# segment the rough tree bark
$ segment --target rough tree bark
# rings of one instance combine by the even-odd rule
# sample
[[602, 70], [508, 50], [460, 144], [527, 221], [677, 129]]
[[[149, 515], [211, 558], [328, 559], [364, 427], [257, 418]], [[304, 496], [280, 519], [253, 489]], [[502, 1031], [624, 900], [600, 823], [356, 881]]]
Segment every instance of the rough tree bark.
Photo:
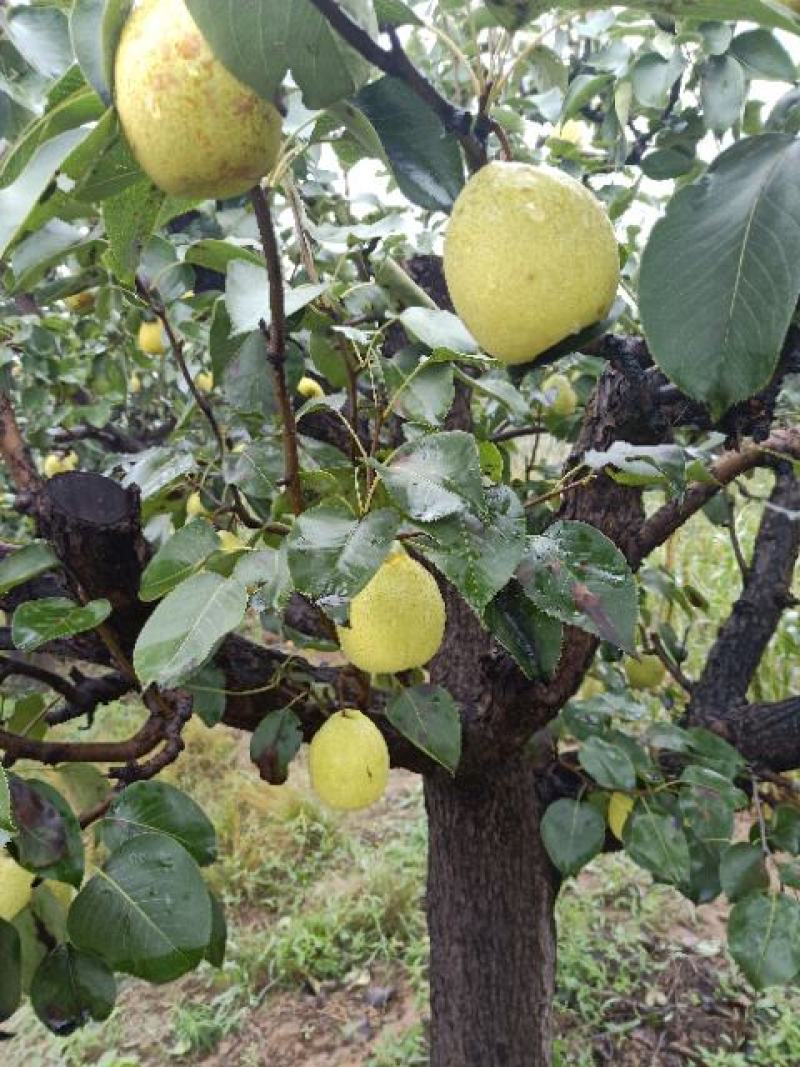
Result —
[[427, 910], [431, 947], [431, 1067], [549, 1067], [551, 1060], [552, 1022], [556, 951], [554, 908], [558, 882], [538, 833], [540, 807], [534, 767], [526, 760], [514, 760], [501, 773], [464, 786], [439, 773], [425, 776], [425, 796], [429, 827]]

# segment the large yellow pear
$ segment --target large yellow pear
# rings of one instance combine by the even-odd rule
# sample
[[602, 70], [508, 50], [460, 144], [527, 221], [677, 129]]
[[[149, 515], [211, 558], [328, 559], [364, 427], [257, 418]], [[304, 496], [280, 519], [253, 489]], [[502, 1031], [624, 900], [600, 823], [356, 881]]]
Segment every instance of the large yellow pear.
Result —
[[423, 666], [437, 653], [443, 640], [446, 617], [444, 602], [434, 578], [421, 564], [410, 558], [402, 548], [397, 548], [384, 562], [367, 585], [353, 599], [350, 605], [349, 626], [336, 627], [341, 648], [348, 660], [361, 670], [370, 673], [393, 673]]
[[10, 856], [6, 849], [0, 848], [0, 919], [10, 921], [27, 905], [31, 897], [34, 875], [23, 868]]
[[282, 120], [276, 108], [235, 79], [214, 56], [182, 0], [145, 0], [134, 10], [123, 30], [115, 62], [115, 102], [125, 135], [141, 167], [162, 190], [173, 195], [202, 198], [228, 198], [247, 191], [274, 167], [280, 147]]
[[619, 280], [619, 258], [615, 234], [603, 207], [587, 188], [559, 170], [526, 164], [496, 162], [484, 167], [469, 181], [456, 200], [445, 239], [444, 264], [447, 283], [458, 314], [484, 349], [507, 365], [528, 362], [557, 343], [604, 318], [613, 304]]
[[322, 801], [332, 808], [343, 810], [355, 810], [367, 807], [380, 799], [386, 788], [389, 772], [389, 755], [385, 740], [375, 724], [359, 710], [346, 709], [332, 715], [312, 739], [309, 751], [309, 766], [312, 786]]

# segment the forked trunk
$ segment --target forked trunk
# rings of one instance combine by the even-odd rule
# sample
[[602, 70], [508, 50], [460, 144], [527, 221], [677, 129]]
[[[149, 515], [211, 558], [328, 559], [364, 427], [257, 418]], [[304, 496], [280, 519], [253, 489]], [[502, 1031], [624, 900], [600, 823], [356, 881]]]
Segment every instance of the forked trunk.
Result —
[[538, 835], [539, 811], [532, 767], [519, 761], [476, 787], [457, 786], [442, 776], [428, 776], [424, 782], [430, 833], [427, 908], [431, 947], [431, 1067], [548, 1067], [551, 1063], [552, 1020], [556, 951], [554, 907], [558, 881]]

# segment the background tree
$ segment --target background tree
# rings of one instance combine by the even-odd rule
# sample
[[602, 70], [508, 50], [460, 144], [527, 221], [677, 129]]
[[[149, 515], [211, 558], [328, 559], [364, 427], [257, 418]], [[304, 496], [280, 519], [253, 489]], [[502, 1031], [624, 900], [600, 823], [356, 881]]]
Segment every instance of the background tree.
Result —
[[[549, 1064], [555, 945], [553, 906], [560, 884], [602, 850], [623, 848], [636, 862], [698, 903], [728, 894], [730, 951], [754, 986], [792, 982], [800, 971], [800, 812], [792, 772], [800, 766], [799, 698], [766, 705], [751, 692], [759, 663], [788, 605], [800, 537], [795, 380], [799, 366], [800, 220], [797, 71], [791, 43], [800, 26], [790, 8], [772, 0], [643, 0], [600, 12], [583, 3], [445, 3], [189, 0], [187, 7], [219, 61], [283, 121], [284, 141], [265, 184], [214, 202], [153, 185], [122, 136], [111, 89], [114, 54], [129, 5], [119, 0], [0, 5], [0, 119], [6, 146], [0, 177], [0, 249], [4, 268], [0, 358], [0, 442], [6, 481], [0, 592], [8, 624], [0, 630], [2, 695], [0, 1011], [8, 1019], [26, 992], [44, 1023], [61, 1034], [113, 1010], [116, 971], [161, 983], [224, 955], [224, 919], [200, 872], [214, 857], [214, 830], [193, 801], [155, 779], [179, 754], [190, 715], [252, 732], [252, 755], [265, 781], [283, 782], [291, 759], [339, 708], [360, 709], [384, 739], [392, 763], [423, 774], [430, 832], [428, 893], [433, 1065]], [[511, 368], [485, 354], [454, 314], [437, 255], [448, 215], [467, 178], [493, 158], [559, 166], [604, 201], [621, 242], [622, 288], [609, 318]], [[399, 538], [409, 558], [435, 574], [447, 614], [444, 642], [429, 667], [388, 675], [317, 664]], [[703, 598], [677, 583], [658, 551], [700, 509], [729, 528], [742, 573], [741, 592], [699, 675], [686, 677], [687, 644]], [[142, 703], [141, 728], [128, 740], [84, 743], [64, 731], [126, 693]], [[771, 484], [752, 559], [741, 555], [732, 515], [757, 467]], [[216, 121], [215, 149], [233, 128], [215, 111], [227, 88], [186, 107], [186, 138], [167, 141], [170, 167], [195, 149], [204, 116]], [[366, 158], [390, 176], [393, 206], [355, 187], [354, 168]], [[670, 680], [657, 714], [635, 688], [657, 680], [662, 665]], [[252, 639], [252, 620], [291, 639], [294, 647]], [[574, 699], [589, 672], [612, 686]], [[735, 812], [752, 822], [749, 840], [733, 842]], [[630, 662], [628, 687], [612, 664], [645, 653], [644, 668]], [[586, 249], [564, 222], [577, 264]]]

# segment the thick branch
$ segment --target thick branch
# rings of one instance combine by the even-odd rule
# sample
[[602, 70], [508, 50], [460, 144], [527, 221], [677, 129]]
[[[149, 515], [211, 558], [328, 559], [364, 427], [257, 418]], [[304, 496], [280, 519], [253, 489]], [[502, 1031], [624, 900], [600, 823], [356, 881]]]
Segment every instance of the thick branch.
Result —
[[763, 514], [746, 580], [741, 594], [719, 632], [694, 690], [688, 713], [689, 720], [697, 724], [721, 715], [720, 709], [729, 709], [745, 703], [748, 689], [784, 611], [789, 604], [795, 565], [800, 551], [800, 481], [789, 466], [778, 470], [773, 488]]

